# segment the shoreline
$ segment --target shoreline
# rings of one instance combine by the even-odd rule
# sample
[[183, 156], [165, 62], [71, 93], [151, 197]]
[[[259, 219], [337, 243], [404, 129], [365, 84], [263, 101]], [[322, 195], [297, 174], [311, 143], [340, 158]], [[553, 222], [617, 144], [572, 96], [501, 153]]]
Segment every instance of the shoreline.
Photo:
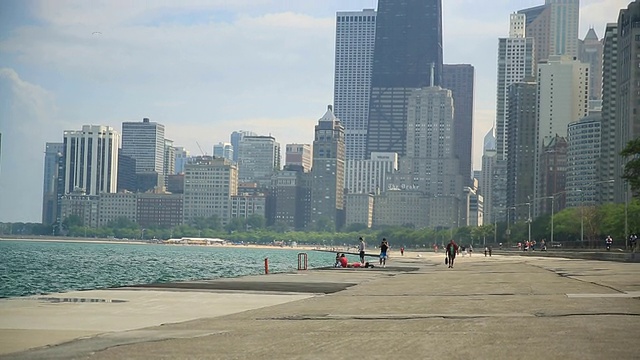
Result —
[[288, 246], [283, 246], [264, 244], [239, 244], [227, 243], [220, 245], [174, 244], [159, 242], [149, 242], [137, 240], [125, 240], [102, 238], [84, 238], [44, 237], [20, 237], [12, 238], [0, 237], [0, 241], [49, 242], [87, 243], [102, 244], [119, 244], [142, 245], [153, 245], [176, 246], [180, 247], [185, 246], [192, 246], [218, 248], [241, 248], [260, 249], [283, 250], [325, 251], [326, 252], [346, 252], [352, 248], [342, 247], [323, 247], [308, 245], [298, 245], [294, 247]]

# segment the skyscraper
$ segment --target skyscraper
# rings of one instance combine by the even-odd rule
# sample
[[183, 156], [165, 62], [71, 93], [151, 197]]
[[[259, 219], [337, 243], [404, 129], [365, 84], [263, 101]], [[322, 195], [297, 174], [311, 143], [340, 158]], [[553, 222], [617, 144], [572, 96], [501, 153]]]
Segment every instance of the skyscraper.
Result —
[[227, 159], [208, 156], [198, 156], [185, 166], [184, 193], [184, 224], [192, 224], [197, 218], [204, 218], [217, 217], [224, 225], [230, 221], [231, 197], [237, 195], [238, 183], [238, 177], [237, 166]]
[[[627, 146], [628, 142], [640, 136], [640, 79], [640, 75], [637, 70], [640, 66], [640, 50], [638, 46], [640, 35], [640, 1], [637, 0], [629, 4], [628, 9], [621, 9], [618, 20], [617, 78], [616, 107], [616, 134], [615, 138], [617, 146], [616, 153], [618, 154]], [[615, 202], [622, 203], [631, 198], [629, 188], [621, 179], [626, 161], [631, 160], [618, 156], [615, 168], [616, 172], [614, 177], [617, 181], [615, 185]]]
[[566, 179], [567, 199], [567, 206], [573, 207], [597, 204], [601, 184], [597, 184], [598, 180], [598, 161], [600, 157], [601, 125], [601, 114], [595, 113], [577, 121], [570, 123], [568, 127], [567, 170]]
[[262, 187], [269, 187], [271, 184], [271, 176], [281, 168], [280, 163], [280, 145], [273, 136], [244, 136], [239, 143], [238, 154], [238, 177], [240, 182], [255, 182]]
[[508, 101], [509, 105], [507, 113], [509, 126], [508, 141], [508, 148], [509, 156], [507, 160], [507, 200], [506, 204], [507, 210], [511, 209], [515, 210], [514, 220], [518, 219], [522, 220], [528, 218], [528, 209], [524, 207], [518, 207], [514, 205], [526, 203], [534, 192], [535, 160], [535, 151], [537, 142], [536, 135], [537, 109], [537, 84], [531, 77], [519, 82], [513, 83], [509, 87]]
[[556, 55], [567, 55], [573, 57], [578, 57], [579, 2], [579, 0], [545, 0], [545, 4], [540, 6], [519, 10], [517, 14], [524, 14], [526, 17], [526, 35], [535, 38], [535, 59], [536, 63], [546, 60], [551, 56]]
[[234, 152], [234, 146], [229, 143], [224, 142], [220, 142], [220, 143], [214, 145], [213, 148], [213, 155], [214, 157], [225, 158], [230, 160], [233, 161], [235, 155]]
[[329, 105], [327, 111], [319, 120], [315, 128], [315, 134], [313, 146], [313, 167], [311, 173], [312, 179], [311, 208], [311, 224], [316, 226], [327, 221], [336, 229], [340, 228], [344, 222], [344, 206], [345, 160], [344, 128], [333, 113], [333, 107]]
[[345, 188], [348, 194], [367, 194], [372, 193], [377, 194], [387, 190], [386, 181], [388, 175], [398, 170], [398, 156], [394, 153], [378, 153], [374, 152], [368, 160], [347, 160], [345, 170]]
[[616, 167], [618, 155], [617, 151], [616, 130], [616, 107], [617, 85], [618, 47], [617, 41], [618, 37], [618, 23], [607, 23], [603, 41], [604, 46], [603, 53], [602, 103], [601, 142], [601, 155], [599, 163], [599, 182], [602, 182], [599, 201], [602, 203], [615, 202], [614, 189], [620, 188], [621, 181], [617, 181], [613, 183], [606, 183], [611, 179], [616, 179]]
[[70, 130], [64, 131], [64, 159], [65, 163], [64, 186], [64, 195], [79, 190], [83, 191], [87, 195], [98, 195], [104, 192], [116, 192], [117, 186], [118, 152], [119, 134], [112, 127], [97, 125], [83, 125], [82, 130]]
[[189, 151], [187, 150], [183, 147], [176, 147], [175, 154], [176, 158], [175, 159], [175, 174], [180, 174], [185, 172], [185, 166], [188, 162], [191, 157]]
[[[400, 172], [410, 174], [413, 181], [410, 185], [432, 198], [429, 214], [428, 224], [433, 227], [451, 227], [458, 224], [460, 214], [459, 209], [463, 191], [463, 181], [459, 171], [459, 162], [455, 156], [454, 141], [455, 137], [454, 114], [454, 105], [451, 91], [437, 86], [413, 90], [408, 102], [406, 155], [401, 158]], [[470, 177], [469, 173], [466, 178]]]
[[602, 100], [603, 62], [603, 41], [599, 40], [594, 28], [590, 28], [584, 39], [579, 41], [579, 60], [590, 65], [589, 74], [589, 100]]
[[64, 143], [46, 143], [45, 151], [44, 166], [43, 196], [42, 217], [42, 224], [49, 225], [55, 222], [57, 218], [57, 195], [58, 167], [59, 158], [63, 156], [64, 150]]
[[166, 176], [175, 174], [175, 168], [176, 150], [173, 140], [165, 139], [164, 156], [164, 164], [163, 169], [165, 177], [165, 184], [166, 182]]
[[402, 156], [406, 151], [407, 125], [407, 101], [412, 92], [418, 88], [441, 84], [443, 60], [442, 45], [442, 11], [441, 0], [379, 0], [378, 5], [378, 14], [376, 20], [375, 49], [374, 53], [369, 111], [367, 147], [367, 155], [373, 152], [394, 152]]
[[497, 89], [496, 124], [496, 146], [497, 156], [493, 165], [492, 186], [491, 195], [483, 194], [485, 215], [497, 216], [502, 215], [498, 218], [485, 217], [488, 222], [494, 222], [499, 219], [503, 220], [506, 216], [506, 211], [499, 212], [493, 209], [504, 208], [507, 204], [508, 141], [509, 126], [507, 114], [509, 107], [508, 99], [509, 86], [526, 78], [535, 76], [534, 50], [536, 46], [534, 39], [528, 35], [525, 24], [526, 19], [524, 14], [510, 14], [510, 21], [509, 38], [499, 38]]
[[372, 9], [366, 9], [361, 11], [338, 12], [336, 16], [335, 72], [334, 79], [334, 113], [341, 121], [345, 128], [346, 155], [348, 159], [366, 159], [366, 148], [371, 79], [375, 39], [376, 23], [376, 12]]
[[148, 118], [144, 118], [142, 122], [122, 122], [122, 151], [123, 155], [128, 156], [136, 160], [136, 173], [149, 173], [154, 172], [161, 175], [165, 174], [164, 173], [165, 135], [165, 126], [154, 122], [150, 122]]
[[534, 198], [553, 195], [549, 191], [563, 191], [557, 187], [543, 186], [545, 182], [543, 164], [540, 157], [545, 154], [545, 149], [549, 148], [550, 142], [555, 141], [558, 145], [557, 137], [567, 138], [567, 127], [570, 122], [576, 121], [588, 115], [589, 65], [568, 56], [551, 56], [549, 60], [538, 64], [538, 114], [536, 156], [536, 184]]
[[483, 150], [481, 174], [479, 181], [479, 190], [484, 199], [484, 217], [488, 223], [494, 220], [492, 212], [492, 208], [487, 205], [492, 203], [493, 185], [494, 171], [497, 157], [495, 132], [494, 128], [491, 128], [484, 138], [483, 145]]
[[238, 154], [239, 144], [243, 137], [246, 136], [257, 136], [256, 132], [240, 130], [238, 131], [234, 131], [230, 136], [230, 142], [232, 146], [232, 148], [236, 150], [233, 155], [233, 161], [237, 163], [238, 161]]
[[532, 37], [528, 36], [524, 27], [525, 17], [523, 14], [510, 14], [510, 25], [509, 38], [499, 38], [498, 59], [497, 96], [496, 121], [496, 134], [498, 158], [505, 161], [507, 157], [507, 134], [508, 130], [507, 111], [509, 107], [508, 98], [509, 86], [514, 83], [521, 81], [526, 77], [535, 77], [534, 50], [536, 46]]
[[470, 185], [472, 177], [472, 158], [474, 94], [474, 89], [475, 71], [473, 65], [463, 64], [445, 64], [443, 67], [442, 80], [442, 87], [451, 90], [454, 103], [454, 155], [458, 158], [460, 167], [460, 172], [466, 185]]

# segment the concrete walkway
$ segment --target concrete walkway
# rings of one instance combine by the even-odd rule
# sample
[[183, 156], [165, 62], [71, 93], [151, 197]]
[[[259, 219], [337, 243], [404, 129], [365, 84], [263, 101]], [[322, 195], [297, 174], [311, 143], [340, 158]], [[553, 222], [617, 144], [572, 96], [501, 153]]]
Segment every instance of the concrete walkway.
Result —
[[[442, 262], [444, 254], [405, 254], [405, 258], [392, 258], [386, 269], [334, 269], [206, 282], [172, 286], [72, 293], [49, 297], [75, 299], [83, 297], [98, 299], [94, 302], [50, 302], [56, 300], [0, 300], [0, 350], [13, 343], [13, 339], [42, 337], [42, 330], [51, 337], [43, 343], [53, 344], [83, 336], [88, 337], [58, 345], [4, 355], [8, 359], [59, 359], [78, 358], [102, 359], [332, 359], [351, 357], [374, 359], [633, 359], [640, 357], [640, 264], [551, 258], [497, 256], [486, 258], [480, 254], [456, 259], [455, 269], [447, 269]], [[102, 302], [98, 300], [125, 300], [121, 302]], [[299, 293], [290, 292], [297, 286], [301, 289]], [[15, 303], [23, 303], [19, 312]]]

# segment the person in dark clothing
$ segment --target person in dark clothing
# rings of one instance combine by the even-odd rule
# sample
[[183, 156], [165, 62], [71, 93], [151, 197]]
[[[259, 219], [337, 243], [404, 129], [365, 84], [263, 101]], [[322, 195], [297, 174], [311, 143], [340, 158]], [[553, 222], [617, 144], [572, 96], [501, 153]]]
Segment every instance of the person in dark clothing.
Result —
[[387, 253], [389, 249], [389, 245], [386, 239], [384, 237], [380, 246], [380, 266], [385, 267], [386, 265], [386, 260], [388, 256]]
[[456, 255], [458, 252], [459, 248], [458, 246], [453, 239], [452, 239], [448, 245], [447, 243], [446, 250], [446, 251], [448, 259], [448, 266], [449, 268], [453, 268], [454, 262]]

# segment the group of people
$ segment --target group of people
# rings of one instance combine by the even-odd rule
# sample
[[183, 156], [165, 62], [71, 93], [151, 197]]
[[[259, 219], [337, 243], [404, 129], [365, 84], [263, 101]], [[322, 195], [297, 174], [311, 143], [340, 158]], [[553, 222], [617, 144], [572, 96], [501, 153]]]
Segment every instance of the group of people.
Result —
[[[364, 237], [360, 237], [358, 247], [360, 262], [356, 262], [349, 264], [345, 254], [337, 253], [336, 256], [336, 261], [334, 265], [336, 267], [341, 267], [345, 268], [350, 267], [374, 267], [374, 265], [369, 263], [365, 261], [365, 255], [366, 244], [363, 238]], [[383, 238], [380, 245], [379, 266], [384, 267], [386, 266], [386, 262], [388, 258], [388, 253], [390, 249], [389, 243], [386, 238]], [[400, 248], [401, 255], [404, 255], [404, 247]]]

